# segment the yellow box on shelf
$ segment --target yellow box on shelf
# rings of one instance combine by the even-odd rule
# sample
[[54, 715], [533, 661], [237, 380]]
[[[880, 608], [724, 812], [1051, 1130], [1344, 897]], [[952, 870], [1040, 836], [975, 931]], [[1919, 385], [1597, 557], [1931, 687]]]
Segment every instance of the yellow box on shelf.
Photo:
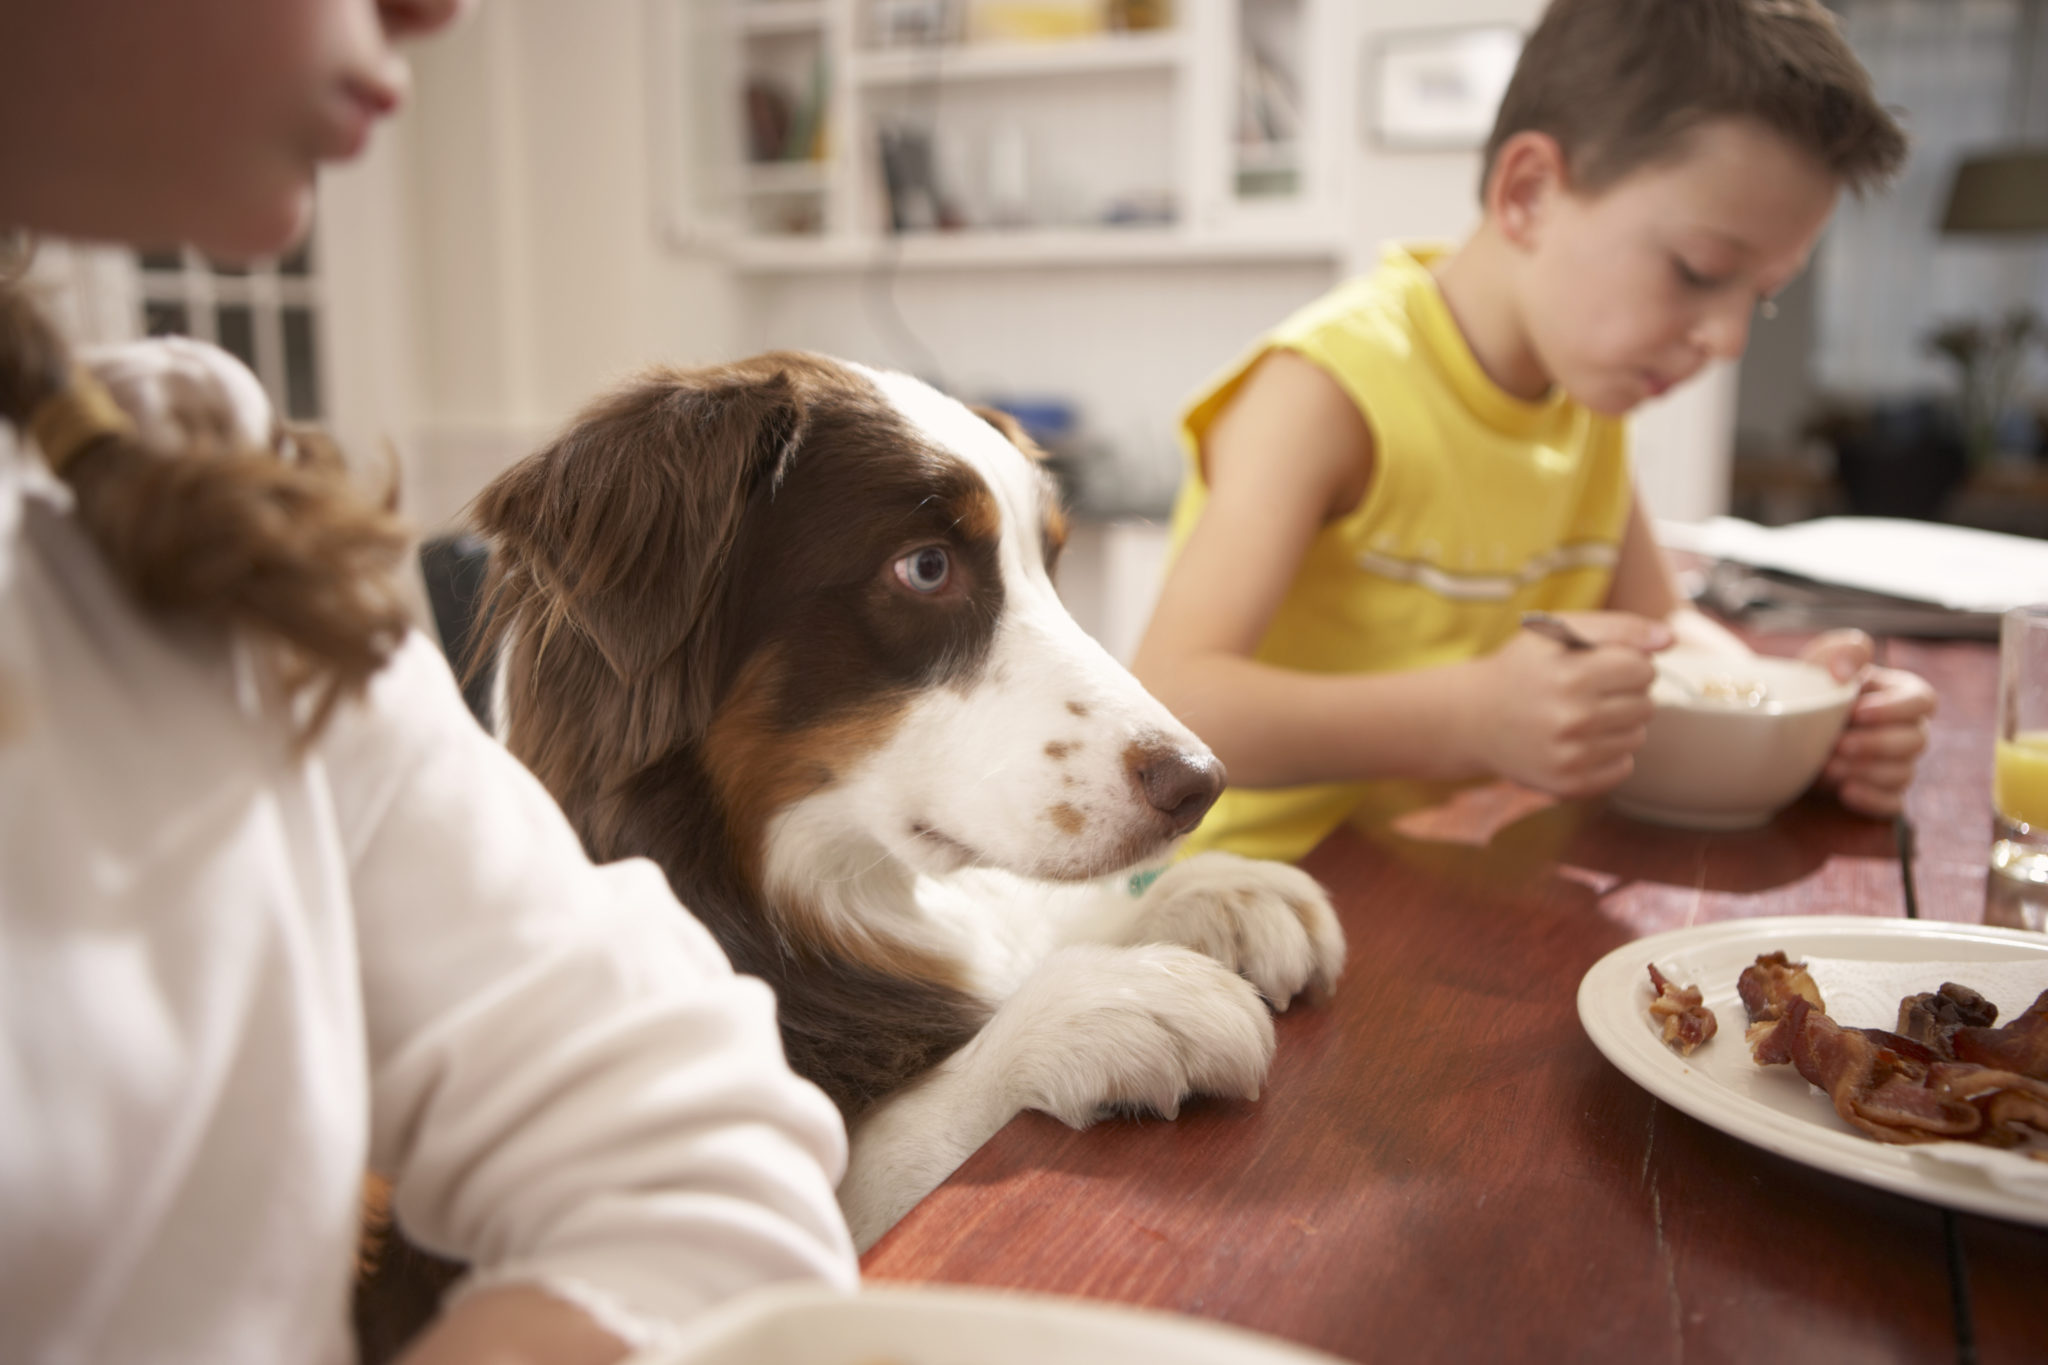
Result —
[[1105, 0], [973, 0], [968, 17], [968, 38], [974, 42], [1059, 42], [1092, 36], [1104, 32], [1109, 25]]

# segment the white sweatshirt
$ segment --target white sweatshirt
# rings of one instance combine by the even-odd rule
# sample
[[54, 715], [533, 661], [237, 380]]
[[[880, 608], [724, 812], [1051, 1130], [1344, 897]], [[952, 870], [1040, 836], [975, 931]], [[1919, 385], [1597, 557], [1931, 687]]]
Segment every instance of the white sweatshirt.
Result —
[[395, 1179], [397, 1215], [420, 1244], [476, 1263], [481, 1278], [536, 1280], [652, 1338], [711, 1303], [769, 1281], [810, 1278], [852, 1288], [857, 1264], [832, 1192], [845, 1160], [844, 1131], [825, 1097], [786, 1068], [767, 987], [739, 976], [646, 860], [593, 867], [545, 790], [472, 721], [436, 648], [415, 634], [360, 705], [339, 715], [308, 759], [293, 760], [283, 724], [258, 705], [244, 653], [143, 619], [116, 587], [69, 514], [67, 492], [0, 427], [0, 1174], [0, 1361], [347, 1362], [353, 1355], [346, 1314], [365, 1165]]

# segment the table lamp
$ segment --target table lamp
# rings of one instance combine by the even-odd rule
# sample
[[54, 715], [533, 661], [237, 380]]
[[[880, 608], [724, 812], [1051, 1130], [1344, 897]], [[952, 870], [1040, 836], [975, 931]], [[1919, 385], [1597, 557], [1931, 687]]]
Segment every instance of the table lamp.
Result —
[[1958, 166], [1948, 196], [1941, 225], [1943, 234], [1988, 234], [2015, 235], [2048, 232], [2048, 146], [2018, 146], [2001, 148], [1965, 158]]

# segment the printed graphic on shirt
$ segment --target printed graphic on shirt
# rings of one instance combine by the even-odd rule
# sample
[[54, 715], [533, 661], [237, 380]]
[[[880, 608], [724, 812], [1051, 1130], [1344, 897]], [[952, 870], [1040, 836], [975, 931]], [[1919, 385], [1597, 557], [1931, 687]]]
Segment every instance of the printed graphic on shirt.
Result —
[[1516, 594], [1555, 575], [1582, 569], [1612, 569], [1618, 560], [1618, 546], [1605, 540], [1568, 543], [1536, 555], [1515, 570], [1483, 573], [1452, 571], [1422, 559], [1402, 559], [1373, 549], [1360, 552], [1355, 562], [1366, 572], [1385, 579], [1412, 584], [1451, 600], [1465, 602], [1491, 602], [1511, 600]]

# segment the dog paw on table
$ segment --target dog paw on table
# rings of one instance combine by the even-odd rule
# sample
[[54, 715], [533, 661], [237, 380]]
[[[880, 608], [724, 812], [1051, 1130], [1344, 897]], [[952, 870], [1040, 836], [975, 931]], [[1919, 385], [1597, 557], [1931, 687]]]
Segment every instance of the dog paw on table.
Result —
[[1276, 1044], [1269, 1012], [1249, 982], [1209, 956], [1174, 945], [1157, 943], [1121, 948], [1076, 945], [1055, 953], [1003, 1006], [973, 1045], [1001, 1059], [999, 1073], [1013, 1107], [1040, 1110], [1078, 1129], [1106, 1112], [1141, 1110], [1175, 1118], [1183, 1100], [1196, 1095], [1256, 1099]]
[[1132, 935], [1133, 942], [1181, 944], [1244, 975], [1275, 1009], [1283, 1010], [1304, 990], [1317, 1000], [1329, 997], [1347, 955], [1344, 936], [1326, 892], [1312, 877], [1293, 865], [1212, 851], [1195, 855], [1166, 869], [1143, 893]]
[[1076, 944], [1055, 951], [1013, 992], [971, 1042], [852, 1127], [849, 1168], [837, 1191], [858, 1248], [865, 1250], [932, 1188], [1021, 1110], [1039, 1110], [1079, 1129], [1105, 1114], [1141, 1110], [1175, 1118], [1183, 1101], [1197, 1095], [1256, 1100], [1274, 1054], [1275, 1038], [1270, 1011], [1252, 983], [1209, 956], [1181, 946]]

